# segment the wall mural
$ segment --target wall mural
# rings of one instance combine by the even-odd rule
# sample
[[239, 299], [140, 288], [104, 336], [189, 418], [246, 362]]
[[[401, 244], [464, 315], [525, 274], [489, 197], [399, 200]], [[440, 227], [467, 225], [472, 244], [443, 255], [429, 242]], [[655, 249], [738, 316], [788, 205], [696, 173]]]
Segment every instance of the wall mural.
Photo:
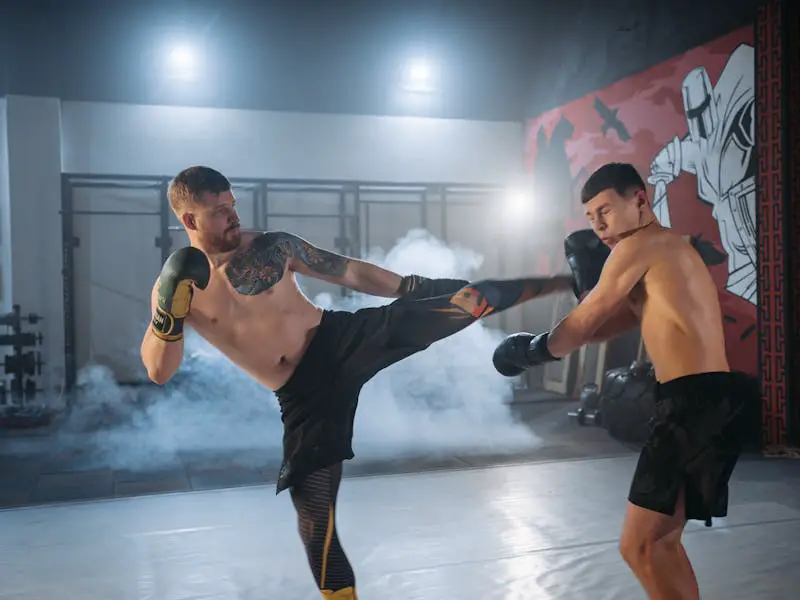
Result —
[[588, 226], [578, 201], [578, 192], [589, 173], [608, 161], [632, 162], [651, 186], [651, 197], [660, 222], [688, 236], [708, 265], [720, 290], [731, 367], [757, 375], [756, 303], [757, 299], [755, 180], [754, 54], [753, 29], [746, 27], [529, 121], [527, 131], [526, 165], [536, 184], [536, 196], [561, 200], [548, 208], [565, 233]]

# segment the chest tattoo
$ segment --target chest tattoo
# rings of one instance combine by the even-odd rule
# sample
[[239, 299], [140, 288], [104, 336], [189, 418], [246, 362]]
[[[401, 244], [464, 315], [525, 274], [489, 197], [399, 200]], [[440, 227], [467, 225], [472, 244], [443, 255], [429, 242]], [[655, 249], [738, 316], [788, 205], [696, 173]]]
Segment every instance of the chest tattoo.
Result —
[[341, 277], [346, 271], [349, 259], [340, 255], [315, 247], [299, 237], [283, 232], [267, 232], [256, 237], [248, 247], [233, 257], [226, 268], [226, 274], [231, 284], [238, 293], [245, 295], [256, 295], [268, 290], [278, 283], [283, 277], [290, 259], [303, 264], [309, 270], [324, 277]]
[[233, 257], [226, 268], [226, 274], [231, 284], [238, 293], [245, 295], [256, 295], [268, 290], [278, 283], [284, 276], [287, 261], [292, 255], [291, 241], [285, 236], [275, 233], [266, 233], [256, 237], [247, 248]]

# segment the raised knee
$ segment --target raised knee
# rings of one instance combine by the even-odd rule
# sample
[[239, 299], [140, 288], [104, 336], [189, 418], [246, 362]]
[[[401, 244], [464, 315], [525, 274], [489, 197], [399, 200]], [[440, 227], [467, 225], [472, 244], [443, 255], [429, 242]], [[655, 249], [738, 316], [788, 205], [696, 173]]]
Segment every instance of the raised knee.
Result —
[[519, 298], [522, 292], [521, 285], [518, 281], [481, 280], [463, 287], [452, 296], [451, 303], [457, 306], [474, 318], [479, 319], [499, 310], [503, 310], [514, 304]]
[[478, 284], [465, 286], [454, 293], [450, 299], [450, 303], [454, 305], [473, 318], [478, 319], [492, 311], [492, 307], [479, 287], [475, 287], [481, 283], [479, 281]]

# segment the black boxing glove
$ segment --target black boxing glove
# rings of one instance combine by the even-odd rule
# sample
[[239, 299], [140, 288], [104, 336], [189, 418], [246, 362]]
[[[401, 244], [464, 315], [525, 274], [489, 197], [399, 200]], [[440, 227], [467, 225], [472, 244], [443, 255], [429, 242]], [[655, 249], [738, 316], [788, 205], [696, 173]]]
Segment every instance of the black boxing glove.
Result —
[[193, 293], [192, 283], [201, 290], [207, 288], [210, 278], [210, 266], [206, 255], [200, 250], [191, 246], [182, 248], [172, 253], [164, 263], [158, 280], [157, 303], [151, 326], [155, 335], [164, 341], [176, 341], [182, 339], [184, 320], [189, 311]]
[[496, 349], [493, 355], [493, 363], [496, 370], [502, 375], [509, 377], [518, 376], [529, 367], [560, 360], [552, 355], [547, 348], [547, 343], [549, 332], [537, 335], [526, 333], [519, 333], [508, 336]]
[[468, 286], [469, 282], [465, 280], [449, 279], [434, 279], [425, 277], [418, 275], [407, 275], [402, 278], [398, 291], [401, 299], [408, 300], [413, 300], [453, 294], [462, 288]]
[[575, 231], [567, 236], [564, 242], [565, 255], [573, 275], [573, 290], [579, 301], [583, 295], [595, 287], [599, 281], [603, 266], [611, 251], [591, 229]]

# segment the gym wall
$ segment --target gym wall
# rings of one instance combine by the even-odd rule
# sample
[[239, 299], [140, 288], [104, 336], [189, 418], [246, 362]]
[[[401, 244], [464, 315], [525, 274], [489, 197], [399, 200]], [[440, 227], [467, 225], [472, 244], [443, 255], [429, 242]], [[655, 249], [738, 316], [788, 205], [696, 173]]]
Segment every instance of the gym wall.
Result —
[[7, 141], [7, 109], [5, 97], [0, 97], [0, 312], [6, 313], [11, 310], [11, 300], [9, 292], [11, 283], [11, 252], [10, 248], [11, 238], [9, 183]]
[[35, 312], [45, 319], [35, 327], [43, 336], [42, 357], [47, 363], [41, 382], [44, 386], [57, 385], [61, 382], [63, 348], [61, 232], [60, 205], [61, 183], [61, 146], [59, 101], [51, 98], [6, 96], [6, 134], [5, 138], [8, 175], [8, 208], [10, 235], [5, 250], [9, 253], [10, 273], [4, 279], [11, 282], [4, 291], [5, 305], [20, 304], [23, 313]]
[[63, 172], [102, 174], [173, 174], [188, 164], [199, 163], [213, 165], [232, 177], [326, 179], [407, 182], [428, 181], [506, 184], [521, 166], [522, 128], [517, 122], [484, 122], [449, 119], [336, 115], [80, 102], [63, 102]]
[[[456, 183], [506, 186], [521, 175], [523, 128], [519, 122], [485, 122], [449, 119], [323, 115], [61, 101], [57, 99], [13, 95], [6, 98], [8, 154], [7, 159], [8, 204], [14, 228], [10, 248], [12, 284], [5, 289], [5, 298], [45, 317], [40, 327], [45, 339], [43, 357], [47, 364], [42, 382], [46, 387], [60, 386], [64, 376], [63, 352], [64, 336], [62, 285], [61, 173], [109, 176], [171, 176], [185, 166], [199, 163], [213, 165], [232, 177], [248, 179], [270, 178], [325, 179], [388, 182]], [[160, 250], [153, 242], [159, 234], [159, 216], [75, 215], [75, 233], [80, 242], [75, 249], [76, 303], [83, 307], [77, 317], [83, 357], [102, 362], [113, 349], [99, 339], [112, 340], [130, 354], [139, 346], [131, 327], [121, 326], [119, 315], [147, 313], [151, 283], [160, 266]], [[270, 221], [270, 228], [287, 228], [329, 248], [338, 232], [333, 221], [303, 217], [305, 213], [338, 210], [338, 196], [303, 198], [296, 194], [270, 194], [271, 210], [289, 215]], [[447, 238], [488, 257], [477, 275], [498, 275], [497, 240], [484, 228], [486, 207], [450, 207]], [[371, 203], [370, 249], [387, 250], [421, 222], [418, 195], [406, 202]], [[104, 188], [74, 190], [74, 209], [88, 211], [158, 212], [159, 191]], [[427, 224], [433, 235], [440, 235], [436, 198], [432, 198]], [[253, 204], [252, 192], [236, 189], [243, 208]], [[175, 234], [174, 243], [185, 243], [182, 234]]]
[[800, 276], [800, 139], [800, 105], [797, 101], [800, 90], [800, 5], [790, 0], [765, 0], [759, 9], [755, 29], [757, 62], [756, 79], [758, 150], [758, 221], [760, 373], [763, 400], [762, 415], [762, 444], [768, 452], [782, 453], [785, 447], [800, 447], [800, 402], [796, 399], [800, 388], [800, 355], [797, 348], [800, 337]]
[[[540, 248], [537, 262], [563, 263], [562, 234], [588, 226], [578, 198], [581, 186], [595, 169], [610, 161], [632, 162], [646, 180], [660, 221], [687, 236], [695, 243], [719, 287], [731, 366], [754, 375], [758, 374], [757, 291], [755, 191], [754, 70], [753, 27], [742, 28], [528, 121], [526, 129], [525, 169], [533, 176], [535, 197], [548, 199], [546, 211], [559, 234]], [[637, 351], [626, 346], [624, 362], [634, 360]]]

